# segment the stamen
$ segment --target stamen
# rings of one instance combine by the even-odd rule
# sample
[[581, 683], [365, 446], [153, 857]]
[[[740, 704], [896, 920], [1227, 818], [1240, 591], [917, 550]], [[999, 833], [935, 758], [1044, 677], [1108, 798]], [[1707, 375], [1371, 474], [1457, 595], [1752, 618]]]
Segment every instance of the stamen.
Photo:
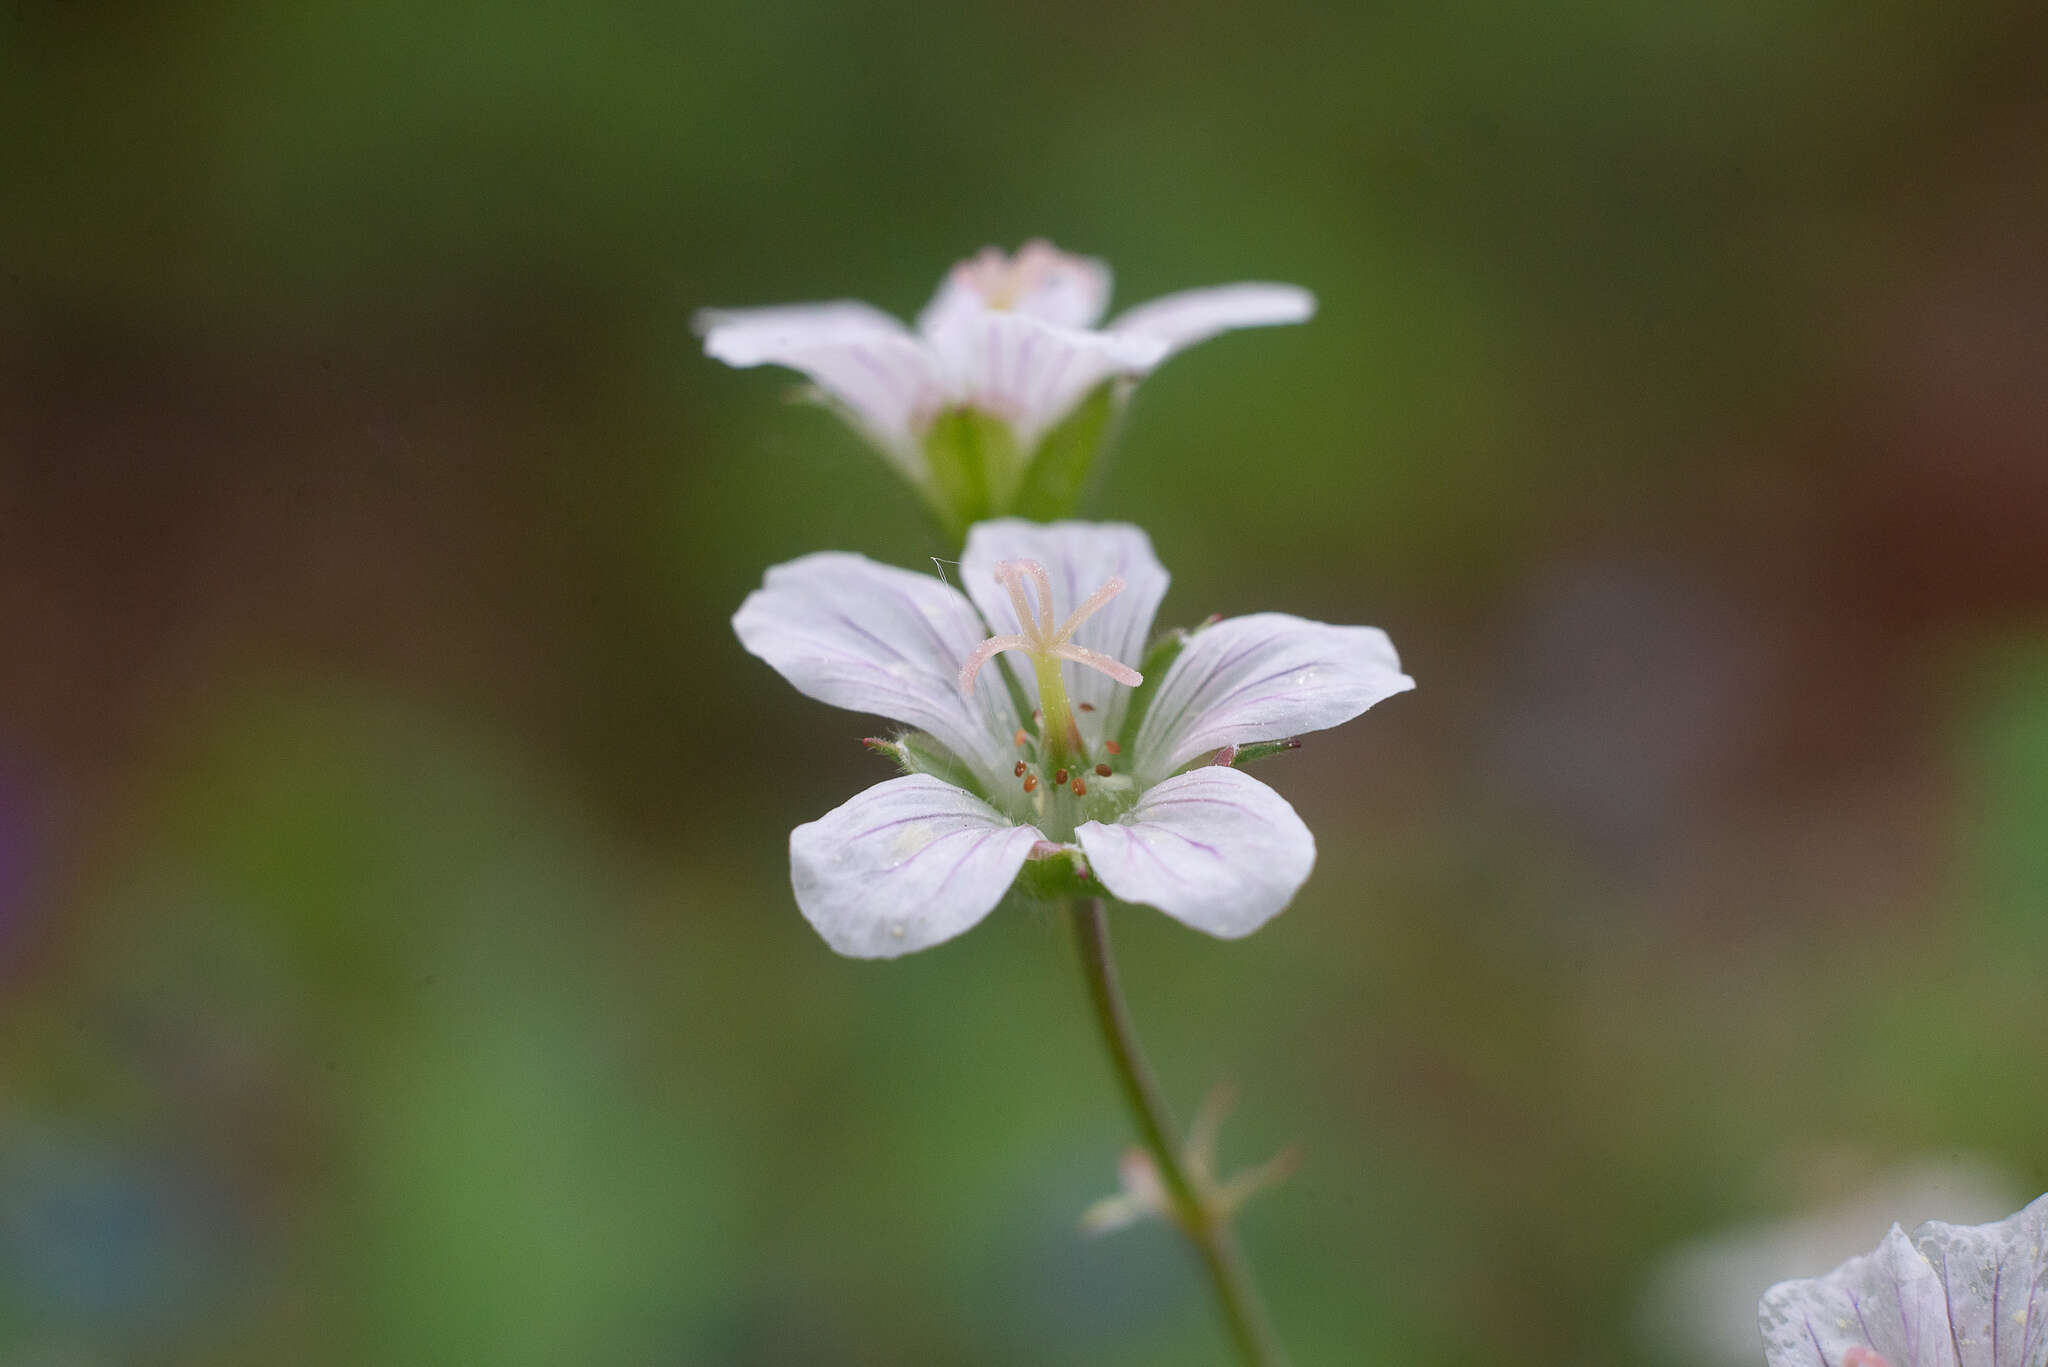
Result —
[[1087, 789], [1085, 782], [1082, 778], [1076, 777], [1072, 783], [1071, 790], [1075, 796], [1085, 796]]
[[1104, 748], [1109, 754], [1116, 755], [1121, 753], [1121, 745], [1116, 741], [1112, 740], [1108, 740], [1103, 743]]
[[1076, 704], [1077, 710], [1086, 713], [1091, 713], [1097, 710], [1096, 705], [1090, 702], [1083, 701]]
[[1064, 786], [1068, 780], [1068, 770], [1061, 768], [1056, 771], [1054, 778], [1054, 782], [1055, 786]]
[[1027, 771], [1028, 765], [1020, 759], [1016, 764], [1013, 772], [1014, 776], [1021, 778]]
[[1038, 780], [1036, 775], [1027, 773], [1024, 777], [1022, 786], [1025, 793], [1031, 793], [1038, 787]]
[[1108, 777], [1112, 775], [1112, 768], [1106, 763], [1098, 763], [1095, 767], [1096, 774], [1101, 777]]
[[1020, 728], [1014, 734], [1014, 744], [1020, 748], [1027, 746], [1029, 739], [1029, 734], [1024, 730]]

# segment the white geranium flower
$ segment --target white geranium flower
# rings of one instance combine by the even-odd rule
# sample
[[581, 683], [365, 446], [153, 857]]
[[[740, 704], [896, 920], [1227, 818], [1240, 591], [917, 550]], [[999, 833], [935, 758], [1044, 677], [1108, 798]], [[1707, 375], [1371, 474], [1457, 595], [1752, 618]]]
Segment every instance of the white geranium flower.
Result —
[[[810, 697], [916, 728], [886, 746], [912, 772], [876, 785], [791, 836], [792, 883], [801, 911], [837, 952], [856, 957], [893, 957], [950, 939], [994, 909], [1030, 858], [1049, 874], [1085, 870], [1114, 897], [1153, 906], [1197, 929], [1222, 937], [1246, 936], [1286, 906], [1312, 867], [1315, 842], [1294, 811], [1275, 791], [1230, 764], [1250, 747], [1337, 725], [1412, 685], [1384, 632], [1267, 613], [1224, 620], [1142, 652], [1169, 579], [1142, 530], [1126, 525], [998, 521], [971, 528], [961, 562], [966, 595], [935, 578], [843, 553], [818, 553], [774, 568], [733, 618], [741, 643]], [[997, 658], [1014, 652], [1031, 666], [1014, 672]], [[1157, 674], [1147, 684], [1130, 661]]]
[[[1014, 507], [1047, 435], [1091, 396], [1119, 381], [1142, 377], [1171, 354], [1227, 330], [1305, 321], [1315, 310], [1311, 294], [1291, 285], [1247, 283], [1175, 293], [1134, 308], [1101, 325], [1111, 290], [1107, 265], [1033, 241], [1011, 256], [992, 247], [953, 268], [912, 329], [867, 304], [851, 301], [703, 312], [697, 317], [708, 355], [739, 368], [770, 364], [800, 371], [933, 502], [970, 517]], [[935, 429], [948, 413], [993, 420], [994, 432], [944, 433], [944, 449], [934, 449]], [[1088, 448], [1056, 466], [1086, 465], [1101, 432], [1099, 420], [1077, 440]], [[1062, 487], [1079, 480], [1073, 468], [1060, 468], [1045, 477]]]
[[1768, 1367], [2048, 1367], [2048, 1195], [2003, 1221], [1973, 1227], [1928, 1222], [1910, 1238], [1896, 1225], [1872, 1254], [1854, 1258], [1822, 1278], [1781, 1283], [1764, 1294], [1759, 1311]]

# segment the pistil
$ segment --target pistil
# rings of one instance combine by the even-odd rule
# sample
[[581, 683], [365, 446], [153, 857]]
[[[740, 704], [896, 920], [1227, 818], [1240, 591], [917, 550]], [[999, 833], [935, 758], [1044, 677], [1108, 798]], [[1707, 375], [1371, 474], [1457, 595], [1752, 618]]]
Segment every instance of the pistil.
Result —
[[999, 652], [1018, 650], [1030, 656], [1039, 693], [1038, 732], [1040, 764], [1063, 774], [1056, 782], [1064, 786], [1066, 768], [1085, 769], [1090, 760], [1062, 679], [1062, 662], [1070, 661], [1098, 671], [1127, 686], [1142, 684], [1142, 675], [1113, 658], [1074, 643], [1072, 637], [1080, 625], [1123, 590], [1126, 582], [1113, 575], [1055, 627], [1050, 577], [1044, 566], [1033, 560], [1000, 561], [994, 568], [995, 578], [1009, 596], [1018, 620], [1018, 632], [994, 636], [981, 643], [961, 667], [960, 684], [963, 694], [971, 696], [979, 670]]

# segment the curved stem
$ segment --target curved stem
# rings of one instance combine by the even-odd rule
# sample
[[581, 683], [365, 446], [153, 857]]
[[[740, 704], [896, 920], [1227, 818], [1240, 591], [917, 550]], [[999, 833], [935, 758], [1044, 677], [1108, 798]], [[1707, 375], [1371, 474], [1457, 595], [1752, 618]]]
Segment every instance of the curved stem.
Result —
[[1281, 1367], [1285, 1360], [1252, 1283], [1249, 1268], [1222, 1212], [1214, 1209], [1187, 1169], [1177, 1128], [1139, 1044], [1122, 995], [1108, 935], [1107, 919], [1101, 899], [1075, 899], [1070, 910], [1091, 1002], [1118, 1081], [1144, 1145], [1158, 1171], [1180, 1225], [1199, 1255], [1233, 1343], [1249, 1367]]

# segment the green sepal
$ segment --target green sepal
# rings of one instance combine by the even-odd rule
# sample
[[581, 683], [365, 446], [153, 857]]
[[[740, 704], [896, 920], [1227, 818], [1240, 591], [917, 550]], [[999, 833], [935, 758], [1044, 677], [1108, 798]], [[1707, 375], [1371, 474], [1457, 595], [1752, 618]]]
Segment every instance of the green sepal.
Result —
[[1282, 753], [1300, 749], [1302, 744], [1296, 737], [1277, 741], [1255, 742], [1235, 746], [1230, 762], [1233, 767], [1243, 768], [1250, 763]]
[[968, 766], [927, 733], [906, 730], [893, 740], [873, 737], [865, 738], [863, 744], [872, 750], [890, 757], [906, 775], [929, 774], [987, 801], [990, 797]]
[[924, 440], [933, 504], [948, 534], [957, 541], [963, 538], [968, 527], [1008, 507], [1014, 495], [1022, 459], [1010, 424], [998, 417], [972, 408], [956, 407], [939, 414]]
[[1103, 896], [1103, 888], [1083, 871], [1085, 864], [1079, 851], [1075, 849], [1045, 858], [1030, 858], [1025, 861], [1009, 894], [1034, 903], [1059, 903], [1082, 897]]
[[1181, 652], [1192, 633], [1176, 627], [1157, 637], [1147, 647], [1139, 669], [1144, 679], [1133, 692], [1127, 707], [1118, 739], [1121, 746], [1128, 752], [1165, 674]]
[[1020, 516], [1045, 522], [1071, 516], [1079, 505], [1089, 475], [1113, 438], [1113, 424], [1122, 407], [1122, 400], [1130, 385], [1124, 379], [1113, 379], [1098, 387], [1040, 440], [1022, 476], [1011, 508]]

